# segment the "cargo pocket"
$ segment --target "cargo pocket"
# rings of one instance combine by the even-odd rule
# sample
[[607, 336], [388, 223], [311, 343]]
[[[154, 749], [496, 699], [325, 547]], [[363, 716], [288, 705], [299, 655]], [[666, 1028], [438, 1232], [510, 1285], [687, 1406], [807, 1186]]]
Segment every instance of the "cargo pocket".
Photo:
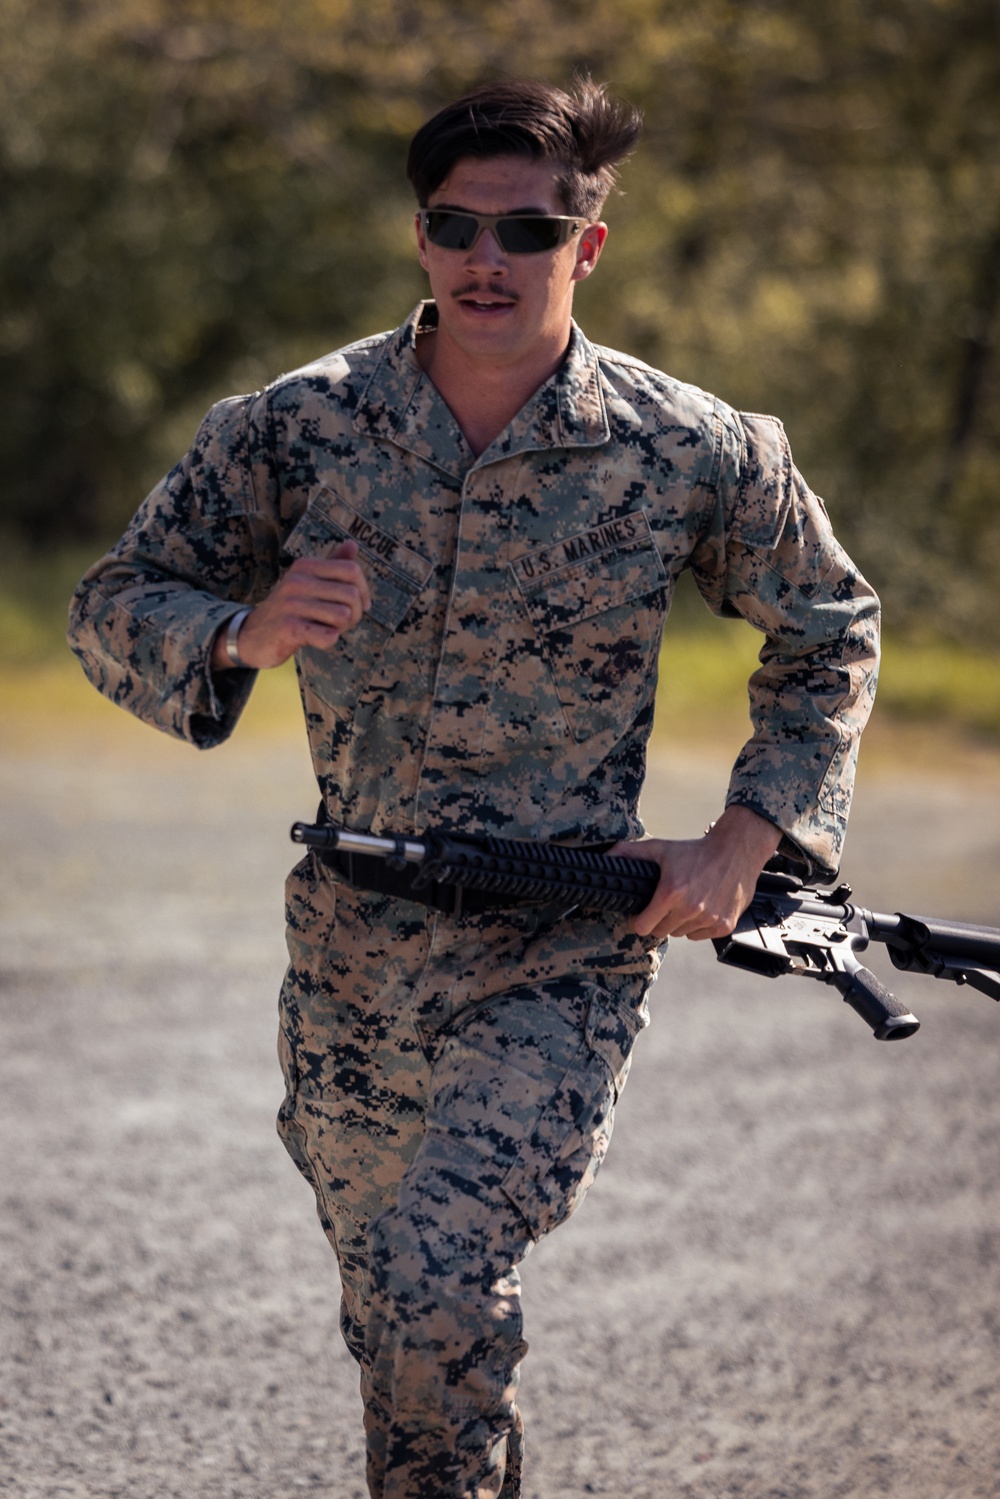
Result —
[[627, 1078], [635, 1036], [648, 1022], [644, 1004], [639, 1011], [618, 1003], [599, 990], [592, 994], [583, 1027], [583, 1046], [542, 1112], [528, 1142], [504, 1178], [502, 1187], [524, 1218], [534, 1239], [540, 1239], [567, 1219], [585, 1198], [605, 1157], [611, 1139], [615, 1107]]
[[326, 558], [342, 540], [354, 540], [359, 547], [358, 560], [365, 572], [371, 596], [371, 610], [331, 648], [303, 647], [297, 654], [298, 664], [309, 685], [337, 717], [350, 719], [393, 635], [432, 575], [433, 567], [429, 561], [372, 522], [328, 487], [321, 488], [288, 538], [281, 557], [286, 567], [299, 557]]
[[657, 656], [666, 604], [667, 575], [644, 513], [627, 517], [631, 539], [623, 540], [623, 521], [587, 532], [515, 559], [511, 564], [520, 597], [533, 626], [572, 736], [579, 742], [610, 728], [624, 734], [655, 689]]
[[614, 1116], [615, 1088], [606, 1065], [589, 1047], [581, 1049], [580, 1061], [567, 1072], [540, 1117], [531, 1138], [503, 1179], [502, 1188], [524, 1218], [532, 1238], [538, 1241], [568, 1218], [584, 1199], [597, 1174], [610, 1142]]

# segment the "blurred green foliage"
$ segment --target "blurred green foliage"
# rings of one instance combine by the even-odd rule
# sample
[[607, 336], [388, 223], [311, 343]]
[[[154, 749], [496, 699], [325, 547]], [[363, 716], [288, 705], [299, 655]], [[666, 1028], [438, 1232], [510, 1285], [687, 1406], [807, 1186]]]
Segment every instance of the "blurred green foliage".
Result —
[[783, 416], [801, 469], [828, 501], [840, 534], [882, 593], [895, 628], [1000, 646], [1000, 375], [995, 354], [1000, 297], [1000, 12], [991, 0], [641, 0], [508, 0], [494, 7], [452, 0], [90, 0], [0, 0], [0, 529], [35, 550], [81, 541], [95, 549], [115, 535], [152, 481], [179, 456], [210, 400], [251, 387], [346, 340], [398, 323], [424, 288], [411, 245], [412, 204], [403, 169], [407, 137], [436, 106], [484, 77], [524, 73], [565, 82], [582, 66], [645, 109], [647, 135], [608, 208], [610, 250], [577, 304], [587, 331], [746, 407]]

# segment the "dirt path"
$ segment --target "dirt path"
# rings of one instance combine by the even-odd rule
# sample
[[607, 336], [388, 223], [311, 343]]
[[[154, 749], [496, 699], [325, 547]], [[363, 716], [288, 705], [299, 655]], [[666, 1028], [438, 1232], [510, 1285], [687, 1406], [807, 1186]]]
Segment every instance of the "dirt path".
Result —
[[[274, 1004], [282, 963], [280, 884], [291, 857], [285, 828], [314, 801], [303, 753], [282, 739], [250, 736], [203, 757], [128, 725], [51, 748], [20, 743], [0, 761], [0, 824], [3, 836], [0, 1093], [2, 1130], [0, 1490], [28, 1498], [107, 1495], [141, 1499], [284, 1499], [308, 1491], [335, 1499], [363, 1499], [355, 1374], [336, 1334], [336, 1275], [306, 1192], [275, 1139]], [[637, 1499], [819, 1499], [886, 1494], [912, 1499], [1000, 1495], [999, 1011], [989, 1000], [929, 981], [897, 979], [925, 1026], [914, 1041], [882, 1047], [832, 993], [804, 983], [742, 980], [683, 942], [675, 946], [654, 996], [654, 1026], [641, 1040], [609, 1159], [590, 1202], [524, 1269], [529, 1353], [522, 1383], [531, 1459], [526, 1499], [612, 1494]], [[920, 907], [1000, 922], [1000, 775], [943, 780], [882, 772], [861, 783], [848, 863], [867, 905]], [[716, 809], [724, 767], [710, 755], [678, 755], [650, 776], [646, 818], [656, 827], [695, 832]]]

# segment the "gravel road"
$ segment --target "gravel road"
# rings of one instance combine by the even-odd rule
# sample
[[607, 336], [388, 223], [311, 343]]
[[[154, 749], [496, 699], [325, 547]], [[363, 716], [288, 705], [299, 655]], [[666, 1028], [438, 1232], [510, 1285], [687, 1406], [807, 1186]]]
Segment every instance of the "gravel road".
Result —
[[[143, 1499], [364, 1499], [355, 1373], [336, 1333], [337, 1276], [307, 1193], [273, 1134], [280, 1087], [274, 1058], [275, 996], [282, 968], [281, 877], [292, 859], [286, 826], [315, 802], [303, 751], [285, 738], [250, 734], [205, 757], [122, 721], [122, 727], [66, 731], [61, 747], [13, 742], [0, 758], [0, 820], [5, 848], [0, 895], [0, 1125], [2, 1132], [0, 1490], [29, 1499], [102, 1495]], [[997, 1097], [1000, 1009], [984, 997], [927, 980], [894, 977], [924, 1028], [911, 1042], [880, 1046], [833, 992], [803, 982], [752, 980], [723, 970], [701, 945], [675, 943], [653, 997], [654, 1025], [640, 1040], [608, 1161], [588, 1204], [524, 1266], [528, 1354], [522, 1386], [531, 1464], [525, 1499], [618, 1495], [638, 1499], [831, 1499], [882, 1494], [917, 1499], [1000, 1496], [1000, 1104]], [[884, 767], [861, 781], [847, 864], [865, 905], [908, 907], [1000, 923], [1000, 775], [986, 771], [943, 779]], [[713, 755], [679, 750], [651, 771], [644, 811], [655, 831], [696, 832], [717, 809], [726, 769]]]

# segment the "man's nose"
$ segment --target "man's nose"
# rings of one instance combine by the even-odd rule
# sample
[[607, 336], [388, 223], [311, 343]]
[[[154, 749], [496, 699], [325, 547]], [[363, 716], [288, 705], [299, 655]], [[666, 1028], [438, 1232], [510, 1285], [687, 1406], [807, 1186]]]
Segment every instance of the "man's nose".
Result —
[[474, 244], [466, 254], [466, 267], [486, 270], [493, 274], [508, 270], [507, 256], [496, 238], [492, 229], [483, 228]]

